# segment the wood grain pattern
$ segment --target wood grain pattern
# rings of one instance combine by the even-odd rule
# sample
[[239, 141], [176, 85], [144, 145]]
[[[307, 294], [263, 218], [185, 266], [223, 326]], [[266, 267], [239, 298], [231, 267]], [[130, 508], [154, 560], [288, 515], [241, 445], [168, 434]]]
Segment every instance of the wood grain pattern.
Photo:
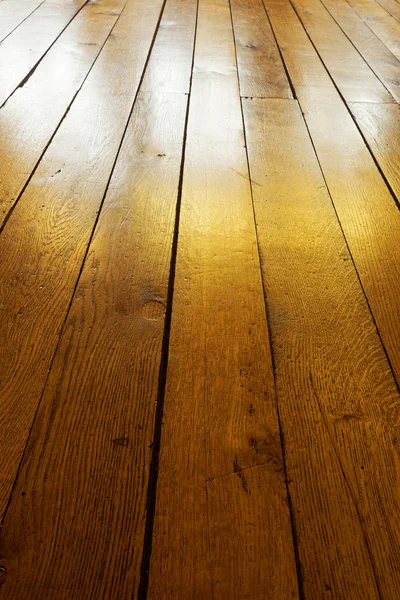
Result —
[[231, 6], [234, 30], [240, 89], [241, 95], [245, 97], [260, 97], [293, 98], [292, 93], [276, 43], [261, 0], [231, 0]]
[[364, 135], [371, 150], [380, 167], [391, 187], [397, 199], [400, 204], [400, 109], [399, 105], [394, 105], [390, 107], [386, 105], [375, 105], [351, 103], [350, 106], [351, 111]]
[[145, 7], [140, 0], [131, 0], [127, 6], [96, 64], [30, 182], [0, 237], [1, 326], [0, 366], [1, 380], [0, 423], [0, 516], [3, 514], [28, 435], [43, 389], [62, 326], [91, 234], [132, 106], [162, 8], [161, 0]]
[[33, 14], [33, 15], [18, 27], [0, 46], [0, 107], [5, 102], [18, 86], [22, 86], [45, 53], [86, 2], [86, 0], [76, 0], [72, 3], [66, 3], [61, 0], [46, 0]]
[[24, 2], [17, 2], [14, 0], [2, 0], [0, 8], [0, 43], [41, 5], [44, 0], [24, 0]]
[[[222, 1], [200, 0], [198, 25], [186, 150], [165, 402], [148, 598], [198, 598], [297, 598], [296, 572], [284, 476], [272, 371], [245, 151], [243, 145], [242, 122], [229, 5]], [[266, 569], [261, 556], [274, 564], [274, 570]]]
[[386, 103], [395, 101], [335, 22], [319, 0], [292, 0], [296, 11], [327, 69], [345, 100], [350, 101]]
[[191, 71], [193, 55], [193, 39], [195, 34], [197, 13], [197, 0], [168, 0], [151, 55], [151, 60], [146, 70], [145, 76], [141, 86], [141, 91], [156, 91], [160, 92], [189, 93], [190, 78], [187, 73]]
[[81, 86], [104, 44], [125, 4], [125, 0], [101, 0], [95, 4], [90, 3], [86, 5], [56, 42], [42, 61], [26, 85], [16, 91], [0, 112], [0, 135], [2, 142], [0, 149], [0, 230], [56, 129]]
[[370, 66], [371, 68], [398, 102], [400, 101], [400, 66], [398, 60], [383, 43], [360, 18], [350, 5], [344, 0], [321, 0], [324, 5], [338, 24]]
[[377, 0], [378, 4], [384, 8], [387, 12], [399, 22], [400, 22], [400, 7], [399, 3], [395, 0]]
[[397, 380], [400, 384], [400, 307], [398, 301], [400, 294], [400, 213], [375, 164], [352, 118], [341, 100], [324, 68], [306, 36], [293, 10], [283, 0], [264, 0], [268, 7], [269, 15], [300, 103], [340, 221], [365, 292]]
[[369, 0], [347, 0], [361, 18], [398, 59], [400, 59], [400, 23], [397, 21], [376, 2]]
[[[180, 94], [143, 94], [138, 98], [100, 218], [63, 332], [56, 356], [3, 527], [0, 545], [1, 562], [7, 569], [7, 577], [2, 589], [2, 599], [116, 598], [120, 600], [136, 598], [140, 575], [146, 508], [147, 490], [157, 395], [162, 340], [187, 98]], [[74, 577], [69, 575], [73, 563]]]
[[285, 443], [287, 471], [300, 556], [305, 598], [395, 599], [398, 592], [400, 534], [399, 455], [393, 438], [397, 435], [400, 398], [348, 251], [299, 109], [295, 102], [254, 100], [244, 103], [251, 176], [258, 184], [253, 189], [276, 378], [277, 394]]

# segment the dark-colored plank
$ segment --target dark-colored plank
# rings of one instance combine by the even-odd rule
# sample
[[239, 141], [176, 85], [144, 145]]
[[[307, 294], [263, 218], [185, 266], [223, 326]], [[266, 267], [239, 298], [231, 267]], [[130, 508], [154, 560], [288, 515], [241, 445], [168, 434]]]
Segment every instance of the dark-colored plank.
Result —
[[260, 97], [293, 98], [292, 93], [276, 43], [261, 0], [231, 0], [231, 5], [237, 58], [240, 89], [241, 95], [245, 97]]

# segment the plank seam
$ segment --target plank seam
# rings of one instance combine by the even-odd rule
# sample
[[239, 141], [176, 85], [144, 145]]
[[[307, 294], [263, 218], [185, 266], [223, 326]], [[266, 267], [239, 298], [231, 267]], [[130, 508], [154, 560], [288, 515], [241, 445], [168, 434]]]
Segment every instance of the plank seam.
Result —
[[[240, 98], [240, 103], [245, 150], [246, 156], [249, 183], [252, 205], [254, 225], [261, 276], [261, 281], [263, 292], [264, 304], [273, 374], [273, 380], [275, 401], [279, 432], [280, 441], [282, 452], [282, 459], [284, 476], [291, 529], [299, 597], [300, 600], [305, 600], [304, 589], [304, 580], [298, 547], [298, 536], [295, 523], [293, 504], [290, 495], [286, 459], [286, 447], [276, 388], [276, 364], [272, 345], [270, 341], [272, 339], [269, 314], [265, 284], [262, 275], [262, 262], [255, 209], [254, 199], [248, 150], [242, 98]], [[270, 24], [272, 33], [275, 39], [281, 58], [295, 101], [297, 100], [295, 90], [291, 80], [278, 43], [267, 12], [263, 3], [267, 18]], [[237, 52], [232, 13], [231, 0], [229, 0], [229, 4], [231, 13], [231, 22], [235, 51], [236, 61], [237, 63]], [[238, 83], [239, 87], [239, 76], [237, 71]]]
[[2, 43], [19, 27], [36, 11], [43, 5], [46, 0], [42, 0], [42, 2], [33, 10], [17, 25], [3, 38], [2, 38], [0, 42], [0, 47]]
[[[101, 212], [115, 168], [125, 136], [134, 108], [149, 60], [162, 15], [164, 11], [166, 0], [164, 0], [161, 9], [159, 17], [157, 22], [138, 86], [133, 101], [111, 170], [106, 186], [96, 217], [79, 271], [60, 331], [57, 344], [51, 360], [48, 372], [31, 426], [27, 438], [24, 450], [22, 454], [7, 504], [0, 522], [0, 533], [5, 520], [22, 466], [30, 439], [38, 414], [53, 366], [62, 338], [73, 302], [86, 261], [93, 238], [97, 227]], [[123, 12], [122, 10], [113, 27], [114, 28]], [[109, 35], [113, 32], [112, 28]]]
[[72, 106], [72, 105], [82, 88], [100, 56], [103, 49], [125, 9], [126, 3], [120, 14], [117, 18], [109, 33], [100, 48], [98, 53], [83, 80], [66, 109], [48, 142], [45, 146], [25, 184], [12, 205], [9, 209], [0, 226], [0, 234], [2, 233], [6, 225], [34, 175], [40, 163], [69, 112]]
[[146, 600], [148, 593], [154, 524], [157, 495], [157, 487], [161, 446], [162, 430], [169, 355], [169, 345], [171, 328], [173, 301], [178, 245], [180, 214], [181, 210], [186, 150], [187, 133], [189, 116], [197, 33], [199, 6], [199, 0], [197, 0], [193, 44], [192, 60], [188, 93], [184, 94], [187, 98], [187, 103], [182, 144], [182, 153], [177, 194], [174, 230], [171, 251], [170, 271], [169, 275], [166, 306], [165, 320], [158, 381], [158, 391], [156, 412], [154, 425], [151, 462], [150, 464], [146, 506], [146, 518], [140, 579], [138, 590], [138, 600]]
[[39, 59], [28, 73], [6, 99], [0, 107], [2, 109], [11, 97], [19, 88], [23, 88], [32, 76], [42, 61], [59, 38], [64, 32], [71, 23], [77, 16], [83, 8], [87, 6], [90, 0], [86, 0], [86, 1], [67, 23], [44, 53]]

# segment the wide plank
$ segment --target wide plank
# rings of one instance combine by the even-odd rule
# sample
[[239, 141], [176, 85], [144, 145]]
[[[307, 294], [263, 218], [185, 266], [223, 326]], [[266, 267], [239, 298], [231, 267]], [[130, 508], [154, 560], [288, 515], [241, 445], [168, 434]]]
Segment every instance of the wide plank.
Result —
[[[136, 598], [140, 580], [149, 475], [168, 284], [187, 99], [185, 94], [140, 93], [124, 141], [99, 220], [65, 325], [3, 526], [0, 541], [0, 562], [8, 571], [1, 592], [2, 599], [68, 599], [99, 598], [125, 600]], [[74, 577], [69, 573], [74, 564]]]
[[244, 101], [246, 135], [254, 199], [262, 269], [269, 317], [279, 411], [285, 443], [285, 459], [301, 568], [304, 598], [394, 599], [398, 596], [400, 547], [400, 462], [395, 440], [399, 426], [395, 415], [400, 405], [400, 397], [348, 250], [299, 108], [295, 102], [272, 100]]
[[387, 12], [399, 22], [400, 22], [400, 4], [395, 0], [377, 0], [378, 4], [384, 8]]
[[97, 61], [0, 236], [0, 337], [2, 341], [0, 348], [0, 515], [3, 515], [34, 416], [36, 412], [82, 263], [137, 91], [163, 5], [161, 0], [144, 5], [140, 0], [130, 0]]
[[276, 406], [264, 302], [246, 159], [230, 11], [227, 1], [200, 0], [181, 202], [168, 361], [148, 592], [149, 600], [164, 598], [182, 599], [227, 598], [278, 599], [298, 598], [296, 571]]
[[319, 55], [342, 95], [346, 101], [386, 103], [395, 102], [392, 96], [380, 81], [319, 0], [293, 0], [293, 5], [300, 20], [317, 50]]
[[361, 18], [376, 35], [399, 60], [400, 58], [400, 23], [393, 18], [385, 9], [373, 0], [347, 0]]
[[400, 384], [400, 306], [398, 300], [400, 293], [400, 213], [352, 117], [337, 92], [290, 5], [284, 0], [264, 0], [280, 47], [311, 135], [334, 204], [366, 295], [398, 383]]
[[59, 38], [42, 61], [26, 85], [18, 89], [0, 111], [0, 135], [2, 142], [0, 149], [0, 230], [1, 230], [25, 185], [55, 132], [60, 122], [68, 110], [76, 94], [80, 89], [102, 48], [127, 0], [99, 0], [98, 2], [85, 5], [70, 25]]
[[0, 42], [1, 42], [40, 6], [44, 0], [24, 0], [24, 2], [16, 0], [2, 0], [0, 8]]
[[320, 0], [324, 5], [338, 24], [354, 45], [366, 61], [377, 76], [398, 102], [400, 101], [400, 65], [399, 61], [373, 32], [360, 18], [351, 6], [344, 0]]
[[62, 0], [45, 0], [31, 16], [20, 25], [0, 46], [0, 106], [2, 106], [17, 87], [23, 84], [45, 53], [84, 5], [87, 0], [76, 0], [72, 2], [66, 2]]
[[400, 206], [400, 106], [377, 105], [350, 103], [350, 109], [368, 144], [368, 145], [388, 182]]
[[248, 97], [293, 98], [289, 82], [263, 5], [261, 0], [231, 0], [231, 6], [237, 58], [240, 89], [241, 96]]

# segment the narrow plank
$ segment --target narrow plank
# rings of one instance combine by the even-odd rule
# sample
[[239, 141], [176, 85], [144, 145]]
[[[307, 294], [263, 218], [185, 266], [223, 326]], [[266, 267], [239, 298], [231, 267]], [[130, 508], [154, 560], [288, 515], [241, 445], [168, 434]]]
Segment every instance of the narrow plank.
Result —
[[0, 46], [0, 107], [17, 87], [22, 83], [49, 48], [68, 25], [87, 0], [77, 0], [73, 2], [65, 2], [61, 0], [47, 0], [3, 42]]
[[395, 0], [377, 0], [378, 4], [384, 8], [389, 14], [399, 22], [400, 22], [400, 7], [399, 3]]
[[277, 46], [261, 0], [231, 0], [231, 6], [238, 66], [240, 92], [242, 96], [247, 97], [293, 98], [291, 90]]
[[162, 8], [162, 1], [143, 4], [140, 0], [130, 0], [83, 87], [0, 236], [0, 294], [1, 300], [0, 337], [2, 341], [0, 350], [1, 396], [0, 407], [0, 516], [3, 514], [40, 398], [96, 218], [128, 119]]
[[370, 0], [347, 0], [361, 18], [396, 57], [400, 60], [400, 24], [377, 3]]
[[193, 39], [195, 34], [197, 13], [197, 0], [168, 0], [151, 55], [151, 60], [147, 67], [144, 79], [141, 86], [141, 91], [149, 91], [183, 93], [189, 94], [190, 79], [187, 74], [191, 70], [193, 57]]
[[316, 48], [318, 53], [338, 88], [346, 101], [386, 103], [395, 102], [393, 98], [348, 39], [319, 0], [292, 0], [298, 16]]
[[[6, 580], [2, 587], [2, 599], [116, 598], [123, 600], [137, 597], [143, 545], [147, 493], [168, 282], [187, 98], [184, 94], [143, 93], [139, 96], [63, 333], [2, 530], [0, 545], [0, 560], [7, 570]], [[73, 563], [74, 577], [69, 573]]]
[[366, 104], [361, 104], [351, 103], [350, 109], [366, 139], [373, 154], [392, 189], [399, 203], [400, 203], [400, 105], [394, 105], [390, 107], [387, 105], [378, 106]]
[[284, 0], [264, 0], [303, 113], [309, 129], [336, 209], [359, 275], [398, 383], [400, 384], [400, 308], [398, 300], [400, 296], [400, 216], [399, 211], [354, 121], [339, 96], [318, 57], [312, 47], [292, 8]]
[[265, 291], [267, 300], [276, 379], [277, 396], [285, 442], [287, 472], [303, 577], [305, 598], [395, 599], [398, 595], [400, 522], [399, 472], [400, 462], [394, 438], [398, 423], [387, 423], [384, 408], [400, 406], [400, 397], [360, 285], [313, 150], [300, 110], [293, 101], [254, 101], [244, 103], [247, 141], [253, 190]]
[[87, 4], [53, 46], [38, 67], [26, 86], [17, 90], [0, 112], [0, 135], [2, 142], [0, 149], [0, 231], [42, 154], [85, 79], [124, 6], [127, 0], [99, 0], [96, 4], [92, 3]]
[[383, 43], [361, 19], [350, 5], [344, 0], [321, 0], [324, 5], [369, 65], [397, 101], [400, 102], [400, 82], [399, 61]]
[[253, 598], [297, 598], [297, 580], [282, 458], [262, 286], [246, 160], [229, 3], [200, 0], [186, 150], [167, 377], [148, 595], [148, 599]]
[[0, 42], [1, 42], [41, 5], [44, 0], [25, 0], [23, 3], [15, 0], [2, 0], [0, 8]]

